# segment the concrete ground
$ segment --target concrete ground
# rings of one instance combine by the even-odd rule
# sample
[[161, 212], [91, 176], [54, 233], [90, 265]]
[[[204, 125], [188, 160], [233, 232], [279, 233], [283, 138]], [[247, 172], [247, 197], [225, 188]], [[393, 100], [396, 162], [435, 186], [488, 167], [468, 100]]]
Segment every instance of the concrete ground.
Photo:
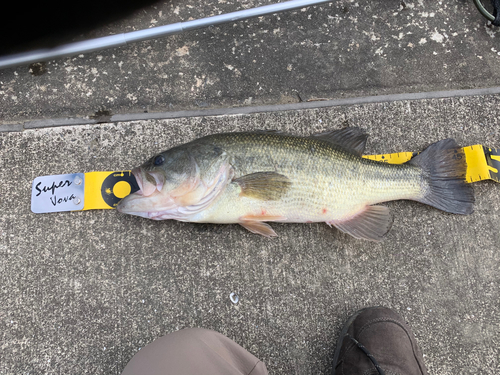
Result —
[[[398, 102], [236, 116], [202, 117], [51, 128], [2, 133], [0, 157], [5, 166], [0, 172], [1, 273], [2, 373], [94, 373], [119, 374], [133, 354], [155, 338], [185, 327], [207, 327], [227, 335], [265, 361], [271, 373], [328, 374], [337, 334], [344, 320], [357, 309], [371, 305], [385, 305], [398, 310], [413, 327], [431, 374], [495, 374], [500, 370], [498, 342], [500, 301], [499, 202], [500, 185], [491, 181], [474, 184], [477, 203], [473, 216], [450, 215], [417, 203], [404, 201], [388, 203], [395, 216], [394, 226], [383, 243], [359, 241], [321, 224], [272, 224], [280, 237], [271, 240], [253, 234], [236, 225], [204, 225], [170, 221], [158, 222], [122, 215], [112, 210], [37, 215], [30, 212], [30, 187], [36, 176], [82, 171], [127, 169], [136, 166], [156, 152], [212, 132], [275, 128], [302, 134], [339, 127], [347, 123], [365, 128], [371, 135], [367, 152], [374, 153], [420, 150], [432, 142], [451, 136], [463, 145], [478, 144], [499, 145], [500, 96]], [[233, 291], [240, 296], [240, 302], [234, 306], [228, 297]]]
[[[302, 135], [347, 126], [360, 126], [370, 134], [367, 153], [419, 150], [438, 140], [453, 136], [460, 145], [481, 144], [499, 148], [500, 95], [477, 95], [415, 100], [394, 100], [371, 103], [367, 99], [324, 108], [297, 109], [310, 99], [336, 99], [367, 95], [418, 93], [426, 91], [491, 88], [494, 92], [500, 84], [498, 29], [488, 27], [470, 2], [392, 1], [358, 2], [342, 1], [319, 7], [185, 34], [170, 38], [49, 62], [36, 75], [25, 66], [0, 71], [0, 288], [0, 374], [119, 374], [133, 354], [156, 338], [184, 327], [204, 327], [222, 332], [263, 360], [272, 374], [329, 374], [337, 335], [345, 319], [357, 309], [372, 305], [385, 305], [398, 311], [409, 322], [422, 348], [429, 374], [496, 374], [500, 372], [500, 323], [499, 184], [489, 181], [475, 183], [475, 213], [469, 216], [451, 215], [411, 201], [388, 202], [396, 221], [384, 243], [359, 241], [323, 224], [271, 224], [280, 237], [271, 240], [252, 234], [237, 225], [203, 225], [171, 221], [155, 222], [106, 210], [38, 215], [30, 212], [31, 183], [36, 176], [56, 174], [132, 168], [159, 151], [206, 134], [224, 131], [279, 129]], [[93, 32], [86, 36], [106, 35], [131, 24], [138, 28], [240, 9], [270, 2], [228, 1], [215, 4], [173, 1], [144, 10], [133, 18]], [[142, 113], [207, 109], [233, 114], [115, 122], [112, 115], [125, 114], [123, 120]], [[244, 106], [291, 103], [287, 111], [254, 111]], [[234, 291], [241, 298], [235, 306], [228, 297]], [[88, 121], [92, 124], [54, 127], [49, 124], [76, 124]], [[248, 114], [234, 114], [237, 108]]]

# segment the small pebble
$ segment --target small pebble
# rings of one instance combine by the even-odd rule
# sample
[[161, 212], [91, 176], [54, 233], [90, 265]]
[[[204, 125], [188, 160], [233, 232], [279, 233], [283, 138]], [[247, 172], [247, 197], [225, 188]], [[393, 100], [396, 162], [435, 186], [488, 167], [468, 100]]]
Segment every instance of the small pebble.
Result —
[[231, 301], [233, 304], [237, 304], [239, 301], [239, 297], [236, 293], [232, 292], [229, 296]]

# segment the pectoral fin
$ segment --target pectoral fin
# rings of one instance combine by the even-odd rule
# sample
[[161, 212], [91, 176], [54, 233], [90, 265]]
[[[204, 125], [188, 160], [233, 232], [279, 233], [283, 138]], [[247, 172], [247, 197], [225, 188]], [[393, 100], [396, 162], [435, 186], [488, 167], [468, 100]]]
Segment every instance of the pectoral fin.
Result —
[[393, 222], [393, 218], [388, 208], [384, 206], [367, 206], [366, 209], [349, 219], [344, 221], [335, 221], [327, 222], [328, 225], [332, 225], [344, 232], [349, 234], [355, 238], [376, 241], [381, 241], [391, 228]]
[[274, 172], [258, 172], [246, 175], [233, 180], [233, 181], [241, 186], [241, 195], [262, 200], [278, 200], [288, 191], [291, 185], [291, 182], [289, 178], [281, 174]]
[[277, 236], [276, 232], [272, 229], [270, 225], [266, 224], [265, 222], [257, 221], [243, 221], [239, 223], [239, 224], [251, 232], [257, 234], [270, 238], [271, 237], [277, 237]]

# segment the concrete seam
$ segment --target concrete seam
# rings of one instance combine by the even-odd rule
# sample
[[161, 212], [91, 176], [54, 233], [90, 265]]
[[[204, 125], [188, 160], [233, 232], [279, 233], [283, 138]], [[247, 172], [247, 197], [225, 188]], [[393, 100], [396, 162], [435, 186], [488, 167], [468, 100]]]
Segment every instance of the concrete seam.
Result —
[[[218, 108], [203, 110], [188, 110], [169, 112], [118, 114], [111, 116], [109, 123], [145, 120], [170, 119], [185, 117], [193, 117], [235, 115], [284, 111], [312, 109], [341, 106], [346, 106], [412, 100], [439, 99], [457, 97], [492, 95], [500, 94], [500, 87], [493, 87], [489, 88], [457, 90], [394, 94], [326, 100], [273, 105], [252, 106], [247, 107]], [[30, 129], [77, 125], [95, 124], [99, 122], [95, 119], [81, 118], [57, 118], [53, 119], [33, 120], [18, 124], [12, 124], [0, 125], [0, 132], [17, 131], [21, 131], [25, 129]]]
[[9, 124], [1, 124], [0, 127], [0, 133], [3, 132], [21, 132], [24, 130], [23, 123], [13, 123]]

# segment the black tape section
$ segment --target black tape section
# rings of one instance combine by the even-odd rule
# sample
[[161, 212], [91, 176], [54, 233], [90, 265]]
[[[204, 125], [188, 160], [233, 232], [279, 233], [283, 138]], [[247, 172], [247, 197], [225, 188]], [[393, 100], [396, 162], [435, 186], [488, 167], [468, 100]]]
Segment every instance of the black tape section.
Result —
[[[488, 148], [484, 146], [483, 147], [487, 164], [491, 167], [498, 171], [496, 172], [490, 170], [490, 178], [495, 181], [500, 182], [500, 161], [496, 159], [500, 156], [500, 150], [498, 149], [492, 148]], [[498, 157], [494, 159], [493, 159], [492, 156]]]

